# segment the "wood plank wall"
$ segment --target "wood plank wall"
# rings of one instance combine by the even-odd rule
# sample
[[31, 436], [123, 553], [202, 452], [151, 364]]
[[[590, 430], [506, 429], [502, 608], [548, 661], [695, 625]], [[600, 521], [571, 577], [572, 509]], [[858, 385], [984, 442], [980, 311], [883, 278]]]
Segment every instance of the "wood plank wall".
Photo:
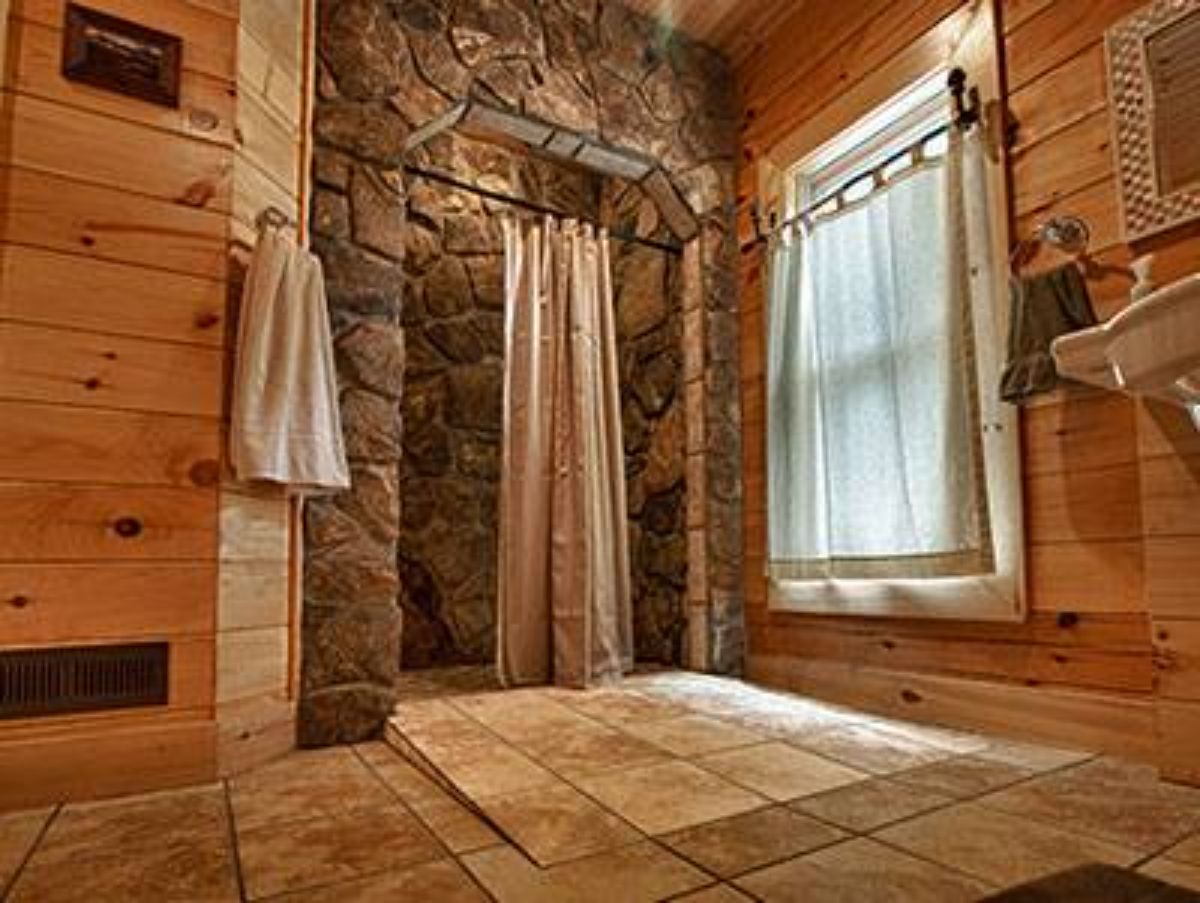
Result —
[[[8, 25], [7, 63], [0, 115], [0, 467], [0, 637], [5, 646], [87, 644], [154, 638], [171, 643], [171, 702], [162, 709], [6, 722], [0, 732], [0, 773], [22, 777], [0, 782], [0, 807], [43, 801], [45, 796], [93, 796], [211, 778], [215, 764], [214, 653], [227, 241], [233, 143], [236, 13], [176, 0], [94, 0], [89, 4], [181, 36], [185, 39], [183, 104], [175, 111], [68, 82], [59, 71], [64, 0], [12, 0]], [[138, 537], [121, 538], [113, 523], [132, 516], [144, 525]], [[8, 603], [21, 594], [33, 601], [22, 609]]]
[[[223, 476], [220, 498], [221, 533], [218, 620], [217, 716], [219, 724], [218, 767], [221, 774], [237, 773], [294, 746], [299, 619], [289, 594], [292, 519], [287, 498], [277, 489], [236, 486], [227, 471]], [[309, 84], [306, 73], [306, 16], [311, 15], [312, 3], [289, 0], [242, 0], [238, 33], [236, 147], [233, 164], [231, 244], [231, 309], [236, 312], [243, 273], [255, 240], [256, 218], [265, 208], [274, 207], [300, 224], [306, 221], [305, 93]]]
[[[1200, 444], [1176, 412], [1147, 410], [1123, 396], [1083, 390], [1056, 393], [1025, 411], [1022, 426], [1031, 615], [1027, 624], [1004, 625], [796, 616], [766, 610], [765, 549], [762, 258], [756, 253], [744, 259], [742, 289], [748, 627], [752, 675], [895, 713], [1087, 745], [1148, 757], [1156, 755], [1155, 712], [1161, 709], [1164, 741], [1180, 760], [1185, 742], [1197, 742], [1200, 587]], [[1035, 223], [1058, 211], [1083, 215], [1092, 227], [1098, 260], [1107, 268], [1127, 264], [1135, 250], [1121, 244], [1109, 133], [1102, 41], [1104, 29], [1140, 5], [1140, 0], [1005, 0], [1001, 9], [1010, 106], [1020, 126], [1010, 168], [1016, 231], [1025, 236]], [[862, 4], [856, 13], [831, 0], [811, 0], [779, 31], [776, 44], [745, 63], [739, 74], [744, 103], [742, 201], [757, 192], [756, 161], [843, 90], [880, 66], [962, 5], [958, 0], [917, 0]], [[1200, 268], [1200, 239], [1193, 228], [1151, 243], [1160, 256], [1157, 276], [1163, 282]], [[1089, 280], [1098, 309], [1109, 316], [1128, 300], [1129, 279], [1112, 269], [1101, 269]], [[1032, 263], [1036, 269], [1059, 262], [1046, 253]], [[1151, 632], [1152, 617], [1161, 654], [1155, 658]], [[1168, 665], [1167, 678], [1159, 680], [1155, 663]]]
[[[201, 780], [245, 767], [293, 746], [296, 617], [288, 602], [289, 525], [283, 496], [233, 487], [225, 463], [226, 392], [240, 271], [257, 212], [270, 203], [300, 219], [307, 182], [303, 158], [304, 21], [312, 6], [280, 0], [90, 0], [89, 5], [183, 37], [182, 104], [176, 111], [68, 82], [58, 72], [65, 0], [11, 0], [0, 127], [0, 514], [0, 644], [30, 646], [162, 638], [172, 646], [170, 704], [162, 709], [6, 722], [0, 730], [0, 774], [22, 774], [22, 781], [0, 781], [0, 809], [56, 799], [101, 796]], [[122, 539], [112, 527], [120, 517], [137, 517], [144, 529], [136, 539]], [[6, 603], [18, 594], [34, 601], [22, 610]]]

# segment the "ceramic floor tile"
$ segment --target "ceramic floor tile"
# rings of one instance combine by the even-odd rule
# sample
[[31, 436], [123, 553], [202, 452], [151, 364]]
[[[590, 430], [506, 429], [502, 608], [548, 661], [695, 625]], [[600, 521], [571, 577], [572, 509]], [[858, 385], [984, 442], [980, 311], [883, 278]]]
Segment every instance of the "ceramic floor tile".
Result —
[[470, 876], [453, 860], [445, 859], [419, 865], [407, 870], [387, 872], [358, 880], [287, 894], [272, 899], [281, 903], [409, 903], [487, 903], [488, 898]]
[[604, 809], [572, 787], [564, 785], [516, 794], [488, 798], [481, 803], [482, 810], [503, 833], [542, 867], [602, 852], [643, 840], [643, 836], [629, 825]]
[[456, 708], [471, 717], [502, 738], [515, 744], [595, 723], [573, 709], [548, 696], [543, 689], [530, 688], [495, 693], [457, 697], [450, 703]]
[[556, 698], [587, 717], [616, 726], [632, 722], [641, 722], [676, 717], [688, 714], [687, 710], [673, 704], [641, 694], [635, 691], [604, 688], [593, 690], [571, 691], [560, 691]]
[[1140, 867], [1139, 871], [1151, 877], [1175, 886], [1200, 893], [1200, 866], [1180, 862], [1164, 857], [1158, 857]]
[[893, 780], [915, 788], [959, 799], [972, 798], [1013, 784], [1032, 776], [1033, 772], [1000, 762], [969, 756], [961, 756], [891, 776]]
[[745, 812], [766, 805], [766, 800], [709, 772], [681, 760], [579, 778], [576, 782], [580, 789], [647, 834], [660, 834]]
[[701, 715], [690, 715], [677, 718], [628, 724], [623, 728], [633, 735], [679, 757], [690, 758], [732, 748], [745, 746], [764, 741], [764, 737], [735, 724]]
[[336, 747], [327, 749], [294, 752], [282, 759], [230, 780], [231, 801], [237, 827], [242, 830], [271, 823], [310, 819], [320, 815], [330, 815], [378, 805], [392, 799], [388, 789], [348, 747]]
[[543, 766], [568, 779], [664, 760], [667, 756], [662, 750], [623, 731], [593, 722], [586, 725], [526, 740], [521, 746], [522, 751]]
[[503, 839], [485, 822], [473, 812], [447, 794], [443, 793], [435, 800], [423, 800], [410, 806], [426, 827], [453, 853], [460, 854], [485, 848], [503, 843]]
[[876, 837], [915, 854], [956, 868], [998, 886], [1011, 886], [1090, 862], [1101, 862], [1125, 866], [1140, 858], [1136, 851], [986, 808], [974, 803], [966, 803], [933, 812], [882, 830]]
[[712, 878], [653, 843], [647, 842], [625, 847], [601, 855], [573, 861], [546, 869], [539, 869], [512, 847], [499, 847], [471, 854], [463, 858], [463, 864], [500, 903], [596, 903], [603, 900], [624, 903], [650, 903], [670, 898], [711, 883]]
[[855, 832], [867, 833], [884, 826], [953, 803], [950, 798], [881, 778], [876, 778], [799, 800], [791, 804], [794, 808]]
[[661, 837], [662, 841], [684, 857], [722, 878], [729, 878], [845, 839], [847, 835], [837, 829], [783, 807], [772, 807], [701, 825]]
[[894, 734], [860, 725], [850, 725], [803, 736], [792, 740], [794, 744], [863, 771], [883, 776], [915, 768], [951, 757], [953, 753], [944, 749]]
[[460, 748], [494, 743], [498, 738], [491, 731], [444, 699], [398, 703], [388, 724], [400, 732], [407, 741], [425, 753], [452, 752]]
[[1164, 855], [1171, 859], [1200, 867], [1200, 834], [1197, 834], [1168, 849]]
[[776, 801], [788, 801], [854, 783], [869, 777], [864, 773], [781, 742], [771, 742], [709, 755], [696, 760], [699, 765], [745, 787]]
[[387, 743], [376, 742], [357, 745], [354, 749], [366, 764], [383, 783], [405, 803], [411, 806], [427, 802], [439, 802], [446, 794], [428, 777]]
[[863, 838], [844, 843], [743, 876], [733, 883], [767, 903], [931, 903], [965, 903], [979, 899], [989, 889], [984, 883]]
[[512, 746], [496, 738], [489, 743], [458, 747], [451, 750], [430, 751], [422, 750], [429, 763], [469, 799], [476, 801], [486, 797], [514, 793], [542, 786], [553, 786], [561, 783], [560, 779]]
[[1086, 761], [1094, 757], [1093, 753], [1001, 740], [995, 740], [973, 753], [977, 757], [999, 762], [1035, 772], [1043, 772], [1050, 771]]
[[238, 832], [239, 852], [247, 894], [250, 899], [260, 899], [291, 891], [318, 887], [437, 859], [444, 855], [442, 849], [425, 827], [398, 804], [334, 816], [269, 825]]
[[1200, 830], [1200, 789], [1159, 782], [1152, 768], [1129, 765], [1106, 759], [1098, 759], [1066, 770], [1052, 773], [984, 797], [979, 801], [984, 805], [1133, 848], [1145, 853], [1156, 852]]
[[0, 814], [0, 898], [3, 898], [3, 891], [26, 858], [53, 811], [52, 807], [4, 814]]
[[51, 825], [14, 886], [8, 900], [32, 903], [109, 900], [134, 901], [188, 901], [220, 903], [238, 900], [236, 876], [226, 817], [224, 791], [217, 785], [178, 791], [171, 791], [101, 803], [65, 806]]
[[753, 899], [729, 884], [718, 884], [713, 886], [672, 898], [672, 903], [749, 903]]

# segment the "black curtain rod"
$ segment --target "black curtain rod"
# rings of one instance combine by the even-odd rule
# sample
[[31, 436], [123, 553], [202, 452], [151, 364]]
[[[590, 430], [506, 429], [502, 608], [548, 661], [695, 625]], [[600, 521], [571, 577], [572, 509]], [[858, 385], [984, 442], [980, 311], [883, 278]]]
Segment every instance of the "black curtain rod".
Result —
[[934, 128], [896, 151], [871, 169], [847, 180], [836, 188], [807, 205], [794, 215], [772, 227], [742, 250], [747, 250], [751, 247], [760, 243], [796, 224], [837, 198], [858, 183], [870, 178], [874, 178], [876, 173], [909, 155], [916, 149], [937, 137], [948, 133], [955, 124], [948, 122]]
[[756, 203], [752, 211], [755, 222], [756, 237], [741, 247], [741, 252], [746, 253], [758, 246], [767, 243], [771, 237], [799, 222], [837, 198], [858, 183], [868, 178], [873, 178], [892, 164], [911, 154], [923, 145], [955, 128], [965, 132], [981, 121], [980, 101], [977, 89], [967, 89], [967, 77], [964, 69], [956, 68], [949, 73], [947, 86], [952, 98], [954, 114], [951, 120], [932, 129], [899, 149], [869, 170], [849, 179], [782, 222], [771, 226], [764, 233], [761, 229]]
[[[573, 219], [590, 224], [597, 228], [604, 228], [602, 224], [583, 217], [576, 216], [545, 205], [471, 184], [452, 175], [434, 170], [430, 170], [410, 164], [404, 164], [404, 170], [407, 174], [471, 193], [486, 199], [516, 207], [532, 212], [564, 219]], [[678, 244], [665, 242], [639, 236], [625, 231], [609, 230], [609, 236], [614, 239], [639, 244], [666, 253], [678, 256], [682, 253], [682, 249]]]

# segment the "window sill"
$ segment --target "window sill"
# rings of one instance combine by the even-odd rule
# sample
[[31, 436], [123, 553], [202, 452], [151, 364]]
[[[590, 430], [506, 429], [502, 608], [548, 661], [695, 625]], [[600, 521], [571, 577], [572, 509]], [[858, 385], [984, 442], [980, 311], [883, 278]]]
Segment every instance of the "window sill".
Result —
[[768, 607], [770, 611], [843, 616], [1012, 622], [1024, 622], [1026, 614], [1022, 593], [1018, 591], [1018, 581], [1007, 575], [910, 580], [858, 580], [768, 581]]

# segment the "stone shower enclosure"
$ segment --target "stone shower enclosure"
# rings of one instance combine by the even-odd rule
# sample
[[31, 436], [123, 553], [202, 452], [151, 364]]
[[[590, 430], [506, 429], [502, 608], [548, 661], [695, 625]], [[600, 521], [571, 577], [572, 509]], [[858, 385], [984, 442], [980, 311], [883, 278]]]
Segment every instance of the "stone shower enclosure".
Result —
[[360, 739], [377, 732], [392, 705], [398, 669], [494, 660], [504, 325], [500, 218], [506, 207], [404, 173], [407, 162], [648, 237], [671, 237], [654, 204], [636, 187], [456, 136], [441, 136], [405, 160], [402, 145], [411, 132], [469, 94], [658, 160], [701, 224], [679, 258], [630, 243], [612, 242], [634, 591], [636, 653], [639, 660], [725, 672], [737, 672], [742, 659], [741, 465], [734, 199], [736, 112], [731, 73], [722, 57], [612, 3], [584, 0], [322, 0], [319, 6], [312, 242], [325, 267], [341, 387], [340, 401], [354, 487], [341, 495], [309, 501], [306, 520], [301, 741], [308, 745]]

